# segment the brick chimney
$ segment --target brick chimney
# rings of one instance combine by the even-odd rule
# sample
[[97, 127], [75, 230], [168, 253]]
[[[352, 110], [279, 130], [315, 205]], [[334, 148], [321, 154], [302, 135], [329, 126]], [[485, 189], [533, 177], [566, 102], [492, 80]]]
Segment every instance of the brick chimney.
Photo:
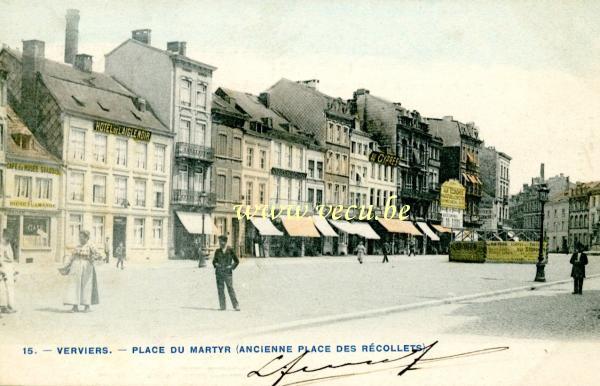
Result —
[[145, 44], [151, 45], [151, 29], [141, 29], [137, 30], [133, 30], [132, 33], [132, 39], [141, 42]]
[[445, 121], [451, 121], [449, 122], [453, 121], [453, 116], [449, 115], [451, 116], [445, 116], [441, 119]]
[[270, 108], [270, 94], [267, 92], [261, 92], [258, 98], [259, 100], [265, 107]]
[[309, 80], [297, 81], [297, 83], [302, 84], [312, 89], [317, 90], [318, 90], [319, 80], [317, 79], [311, 79]]
[[167, 50], [174, 53], [184, 56], [186, 55], [186, 47], [187, 43], [184, 41], [173, 41], [167, 43]]
[[64, 51], [64, 62], [66, 63], [73, 64], [76, 56], [78, 52], [78, 29], [80, 17], [79, 14], [79, 10], [73, 9], [68, 9], [66, 16], [65, 44]]
[[355, 91], [354, 94], [355, 97], [361, 95], [368, 94], [371, 92], [367, 89], [361, 88]]
[[90, 73], [92, 72], [92, 68], [93, 60], [91, 55], [85, 54], [77, 54], [75, 57], [74, 67], [80, 71]]
[[544, 163], [541, 163], [540, 169], [540, 173], [541, 181], [544, 181], [545, 180], [544, 175]]
[[22, 59], [21, 100], [21, 105], [24, 119], [29, 127], [35, 129], [36, 125], [35, 113], [36, 99], [36, 81], [37, 73], [43, 71], [45, 63], [45, 42], [38, 40], [28, 40], [22, 42], [23, 46]]

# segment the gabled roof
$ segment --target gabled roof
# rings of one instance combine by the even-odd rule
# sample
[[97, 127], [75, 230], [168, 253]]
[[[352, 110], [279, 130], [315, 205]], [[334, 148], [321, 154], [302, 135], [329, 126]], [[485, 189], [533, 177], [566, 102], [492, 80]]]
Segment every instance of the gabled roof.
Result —
[[[102, 73], [81, 71], [70, 65], [57, 62], [46, 58], [41, 75], [42, 80], [61, 108], [68, 112], [109, 121], [121, 124], [144, 128], [154, 132], [170, 135], [167, 128], [153, 113], [151, 108], [147, 103], [147, 109], [143, 111], [138, 110], [134, 102], [137, 96], [109, 75]], [[21, 61], [21, 53], [5, 47], [6, 51]]]
[[454, 120], [447, 120], [435, 118], [427, 118], [427, 122], [429, 125], [430, 133], [435, 136], [442, 138], [444, 145], [448, 147], [453, 146], [461, 146], [461, 139], [459, 126], [459, 122]]
[[212, 110], [221, 111], [234, 116], [242, 118], [247, 118], [243, 113], [239, 111], [224, 99], [217, 94], [213, 93], [212, 98]]
[[188, 57], [175, 52], [170, 51], [161, 49], [139, 41], [131, 38], [126, 40], [108, 53], [104, 56], [110, 56], [114, 52], [126, 44], [132, 43], [137, 44], [144, 47], [161, 53], [173, 59], [179, 59], [191, 63], [209, 70], [213, 71], [217, 69], [217, 67], [195, 60]]
[[[38, 161], [42, 161], [60, 164], [60, 160], [54, 156], [41, 145], [26, 125], [11, 107], [7, 105], [7, 115], [6, 119], [7, 123], [7, 145], [6, 149], [7, 159], [13, 157], [33, 162]], [[25, 139], [29, 141], [29, 147], [25, 149], [18, 145], [17, 141], [21, 139]]]
[[348, 112], [348, 104], [340, 98], [334, 98], [306, 85], [282, 78], [267, 90], [271, 97], [271, 104], [274, 109], [284, 114], [289, 121], [300, 129], [312, 133], [317, 133], [324, 127], [326, 114], [348, 120], [353, 120], [354, 116]]

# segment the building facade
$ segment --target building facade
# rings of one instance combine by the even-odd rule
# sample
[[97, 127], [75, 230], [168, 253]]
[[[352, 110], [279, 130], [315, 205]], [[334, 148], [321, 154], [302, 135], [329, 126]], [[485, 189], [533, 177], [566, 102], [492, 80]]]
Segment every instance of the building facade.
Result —
[[480, 213], [484, 229], [500, 229], [505, 226], [509, 216], [509, 195], [510, 181], [509, 170], [511, 157], [502, 152], [498, 151], [493, 146], [482, 146], [480, 154], [480, 175], [482, 183], [482, 199], [480, 205]]
[[[216, 67], [197, 61], [186, 56], [187, 42], [177, 41], [167, 43], [166, 51], [151, 45], [151, 29], [134, 30], [131, 37], [106, 55], [106, 72], [134, 92], [142, 96], [149, 102], [157, 116], [175, 136], [174, 148], [170, 159], [172, 179], [169, 188], [171, 194], [170, 213], [173, 220], [169, 228], [169, 254], [171, 258], [186, 257], [188, 246], [193, 244], [200, 235], [205, 248], [210, 239], [206, 234], [213, 234], [214, 220], [211, 213], [216, 205], [216, 193], [211, 185], [214, 150], [212, 146], [212, 122], [210, 117], [212, 102], [212, 74]], [[191, 225], [196, 222], [204, 224], [203, 231]]]
[[553, 194], [545, 205], [545, 215], [544, 224], [545, 234], [548, 245], [548, 249], [550, 252], [561, 253], [567, 253], [569, 250], [569, 226], [570, 222], [569, 209], [569, 191], [564, 191]]
[[[578, 182], [569, 190], [569, 216], [570, 220], [569, 229], [569, 248], [574, 251], [578, 243], [582, 244], [587, 248], [591, 247], [593, 240], [593, 224], [596, 220], [596, 214], [594, 209], [596, 208], [595, 197], [600, 186], [600, 182]], [[590, 218], [593, 213], [594, 219]]]

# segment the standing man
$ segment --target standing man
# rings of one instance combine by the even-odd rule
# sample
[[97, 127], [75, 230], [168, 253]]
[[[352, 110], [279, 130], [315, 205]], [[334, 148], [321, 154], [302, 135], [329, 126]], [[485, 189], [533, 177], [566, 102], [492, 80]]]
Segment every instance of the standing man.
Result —
[[366, 253], [366, 248], [363, 243], [361, 240], [356, 248], [355, 252], [357, 256], [357, 258], [360, 264], [364, 263], [363, 262], [363, 255], [367, 254]]
[[389, 248], [389, 244], [386, 242], [384, 242], [383, 247], [383, 255], [384, 255], [382, 263], [387, 263], [389, 262], [388, 258]]
[[219, 247], [215, 252], [213, 260], [213, 265], [215, 269], [216, 279], [220, 308], [222, 310], [226, 310], [226, 301], [224, 287], [226, 285], [232, 305], [235, 311], [240, 311], [239, 305], [236, 296], [233, 286], [232, 275], [233, 270], [235, 270], [239, 264], [239, 260], [232, 248], [227, 247], [227, 236], [221, 235], [219, 238]]
[[2, 238], [0, 241], [0, 307], [3, 313], [12, 313], [16, 312], [14, 295], [15, 273], [13, 264], [14, 260], [13, 250], [6, 230], [4, 230], [2, 234]]
[[411, 254], [414, 256], [416, 256], [415, 249], [415, 241], [413, 237], [414, 236], [410, 236], [409, 245], [409, 252], [408, 256], [411, 256]]
[[110, 238], [108, 237], [107, 236], [104, 244], [105, 260], [106, 263], [109, 263], [112, 246], [110, 242]]
[[583, 253], [585, 248], [582, 243], [578, 243], [576, 253], [573, 254], [570, 260], [572, 267], [571, 275], [574, 280], [574, 289], [573, 294], [582, 294], [582, 289], [583, 283], [585, 276], [585, 267], [588, 263], [588, 259], [587, 254]]
[[122, 270], [124, 269], [123, 261], [124, 263], [125, 256], [125, 252], [126, 250], [123, 242], [121, 241], [115, 251], [115, 257], [117, 258], [117, 262], [116, 267], [119, 268], [119, 264]]

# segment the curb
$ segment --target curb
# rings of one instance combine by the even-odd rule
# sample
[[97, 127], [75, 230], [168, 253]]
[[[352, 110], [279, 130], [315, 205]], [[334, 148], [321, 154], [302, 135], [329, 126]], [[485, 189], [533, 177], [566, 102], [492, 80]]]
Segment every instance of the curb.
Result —
[[[263, 327], [229, 335], [229, 337], [238, 338], [280, 332], [287, 331], [295, 329], [320, 326], [328, 324], [368, 318], [417, 309], [457, 303], [468, 300], [481, 299], [511, 293], [548, 287], [572, 282], [572, 278], [561, 280], [499, 290], [474, 294], [427, 301], [383, 308], [315, 318], [291, 322], [283, 323], [278, 325]], [[587, 279], [598, 278], [600, 274], [587, 275]]]

